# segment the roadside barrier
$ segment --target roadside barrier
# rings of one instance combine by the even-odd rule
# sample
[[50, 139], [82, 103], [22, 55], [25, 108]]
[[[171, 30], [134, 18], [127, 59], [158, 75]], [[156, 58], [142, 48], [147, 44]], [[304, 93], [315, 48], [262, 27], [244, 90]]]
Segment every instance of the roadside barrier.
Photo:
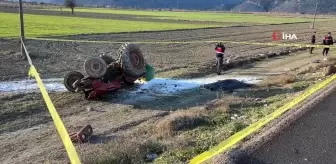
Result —
[[79, 164], [81, 163], [78, 155], [74, 146], [66, 129], [56, 109], [55, 108], [41, 79], [38, 72], [33, 64], [28, 52], [25, 46], [23, 41], [21, 39], [22, 43], [22, 46], [25, 52], [28, 61], [30, 65], [29, 73], [29, 77], [30, 76], [34, 77], [37, 82], [38, 86], [39, 87], [50, 114], [52, 117], [55, 126], [61, 138], [68, 155], [69, 158], [72, 164]]
[[322, 82], [314, 85], [306, 90], [305, 92], [280, 108], [276, 110], [262, 119], [250, 125], [246, 128], [236, 133], [227, 139], [223, 141], [218, 145], [203, 153], [197, 156], [190, 161], [190, 164], [198, 164], [206, 161], [215, 156], [228, 150], [234, 146], [239, 142], [243, 140], [246, 137], [255, 132], [259, 130], [268, 123], [273, 120], [277, 118], [287, 111], [295, 107], [300, 103], [319, 90], [322, 89], [335, 80], [336, 80], [336, 75], [333, 75]]
[[[243, 42], [227, 41], [223, 41], [217, 40], [219, 41], [185, 41], [187, 42], [179, 41], [136, 41], [131, 43], [138, 44], [182, 44], [201, 43], [218, 43], [218, 42], [234, 44], [248, 44], [253, 45], [270, 46], [274, 46], [293, 47], [304, 47], [311, 48], [309, 47], [322, 48], [336, 48], [336, 45], [322, 45], [314, 44], [316, 45], [308, 44], [302, 44], [282, 43], [270, 43], [250, 42]], [[43, 38], [28, 38], [26, 39], [34, 40], [49, 41], [64, 42], [68, 42], [87, 43], [95, 43], [114, 44], [122, 44], [126, 42], [105, 41], [84, 40], [73, 40], [63, 39]]]

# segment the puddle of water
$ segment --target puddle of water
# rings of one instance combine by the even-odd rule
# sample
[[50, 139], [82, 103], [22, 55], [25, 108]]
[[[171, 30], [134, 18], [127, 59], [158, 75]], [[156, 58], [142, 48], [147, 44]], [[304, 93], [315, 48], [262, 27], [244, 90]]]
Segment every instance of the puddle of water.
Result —
[[208, 84], [214, 83], [221, 80], [234, 79], [245, 83], [252, 84], [257, 84], [261, 79], [257, 77], [253, 77], [245, 76], [244, 77], [240, 76], [231, 76], [221, 75], [223, 76], [210, 77], [206, 78], [188, 79], [175, 79], [177, 80], [172, 79], [160, 78], [154, 79], [152, 80], [147, 83], [142, 84], [138, 90], [140, 92], [144, 90], [149, 90], [159, 92], [165, 94], [169, 94], [185, 90], [194, 89], [192, 88], [197, 88], [203, 85]]
[[177, 79], [157, 78], [152, 80], [141, 84], [135, 90], [131, 91], [124, 96], [127, 98], [126, 102], [130, 103], [138, 101], [145, 101], [152, 100], [160, 96], [169, 96], [176, 95], [184, 91], [186, 91], [199, 88], [204, 85], [214, 83], [223, 80], [234, 79], [244, 83], [251, 84], [256, 84], [262, 80], [258, 77], [248, 76], [233, 76], [221, 75], [223, 76], [210, 77], [206, 78], [188, 79]]
[[[26, 93], [39, 92], [39, 89], [37, 84], [35, 80], [22, 80], [20, 81], [8, 81], [0, 82], [0, 92], [7, 92], [22, 93]], [[62, 82], [64, 80], [62, 79], [54, 78], [56, 79], [46, 79], [42, 80], [46, 87], [47, 91], [52, 92], [62, 92], [67, 91]]]

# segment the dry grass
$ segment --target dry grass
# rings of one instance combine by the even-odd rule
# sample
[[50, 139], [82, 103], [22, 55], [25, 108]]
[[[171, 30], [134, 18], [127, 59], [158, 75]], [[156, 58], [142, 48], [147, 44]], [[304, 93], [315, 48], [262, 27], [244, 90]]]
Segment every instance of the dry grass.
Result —
[[159, 121], [156, 127], [157, 133], [161, 136], [168, 136], [175, 135], [178, 131], [191, 129], [196, 127], [206, 122], [207, 110], [203, 108], [199, 107], [201, 108], [196, 108], [187, 110], [183, 110], [177, 111], [164, 118], [163, 120]]
[[335, 57], [332, 57], [328, 58], [329, 59], [323, 61], [316, 66], [315, 67], [311, 66], [310, 66], [306, 69], [302, 70], [296, 74], [300, 75], [310, 73], [323, 72], [324, 75], [326, 76], [330, 75], [334, 73], [336, 73], [336, 71], [334, 67], [336, 64], [336, 59]]
[[191, 108], [187, 110], [180, 110], [173, 113], [163, 119], [157, 123], [156, 128], [157, 133], [160, 137], [176, 135], [179, 131], [187, 130], [195, 128], [207, 122], [209, 115], [214, 112], [225, 113], [229, 111], [229, 104], [227, 100], [225, 99], [217, 99], [208, 103], [201, 107], [197, 107]]
[[230, 106], [229, 108], [229, 103], [230, 103], [234, 100], [231, 100], [231, 96], [230, 98], [222, 99], [217, 99], [210, 102], [206, 104], [206, 109], [211, 111], [224, 112], [229, 112]]
[[146, 156], [150, 154], [158, 154], [162, 153], [164, 148], [160, 143], [151, 141], [137, 142], [139, 141], [132, 141], [131, 139], [125, 140], [127, 139], [120, 139], [113, 141], [109, 142], [106, 146], [102, 147], [101, 149], [91, 153], [85, 154], [83, 156], [83, 161], [87, 164], [122, 164], [139, 163], [143, 163], [148, 162]]
[[312, 66], [309, 66], [309, 67], [298, 72], [297, 75], [300, 75], [309, 73], [313, 73], [317, 72], [317, 68]]
[[334, 65], [330, 65], [330, 66], [325, 67], [323, 71], [323, 75], [326, 76], [332, 75], [332, 74], [336, 73], [336, 67]]
[[318, 69], [330, 66], [332, 65], [332, 66], [336, 65], [336, 58], [334, 57], [329, 57], [327, 60], [323, 61], [316, 66], [316, 69]]
[[296, 78], [294, 75], [286, 74], [281, 75], [267, 78], [261, 83], [261, 86], [267, 86], [265, 87], [274, 86], [280, 86], [295, 82]]

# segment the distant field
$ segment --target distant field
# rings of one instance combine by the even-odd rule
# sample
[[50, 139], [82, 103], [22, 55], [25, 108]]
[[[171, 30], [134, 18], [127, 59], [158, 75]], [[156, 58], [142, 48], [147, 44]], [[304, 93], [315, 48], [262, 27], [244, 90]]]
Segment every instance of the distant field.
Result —
[[[115, 20], [111, 19], [103, 19], [83, 18], [73, 17], [51, 16], [37, 15], [25, 14], [24, 17], [25, 29], [25, 33], [27, 37], [49, 36], [68, 35], [78, 34], [101, 33], [133, 32], [140, 31], [159, 31], [164, 30], [187, 29], [192, 29], [210, 27], [215, 27], [218, 25], [196, 24], [166, 23], [160, 23], [140, 21]], [[5, 23], [0, 23], [0, 37], [15, 37], [19, 36], [19, 14], [3, 13], [0, 12], [0, 22], [7, 22]]]
[[[256, 14], [257, 15], [251, 14], [227, 13], [203, 12], [188, 12], [166, 11], [155, 11], [133, 10], [127, 10], [105, 9], [83, 8], [77, 8], [74, 12], [80, 12], [103, 13], [116, 14], [133, 15], [139, 17], [139, 18], [144, 17], [148, 18], [148, 16], [154, 19], [164, 19], [179, 20], [202, 21], [208, 21], [238, 23], [245, 23], [268, 24], [277, 24], [286, 23], [305, 22], [313, 20], [308, 18], [290, 17], [283, 17], [272, 15], [272, 16]], [[43, 9], [41, 10], [47, 10], [60, 11], [60, 9]], [[67, 8], [63, 8], [62, 11], [71, 11]]]

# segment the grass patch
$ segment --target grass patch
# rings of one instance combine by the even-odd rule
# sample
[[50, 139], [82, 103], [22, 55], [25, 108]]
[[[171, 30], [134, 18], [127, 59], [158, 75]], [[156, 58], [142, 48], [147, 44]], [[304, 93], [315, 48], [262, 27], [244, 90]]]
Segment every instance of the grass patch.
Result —
[[[168, 149], [168, 151], [164, 152], [160, 158], [155, 161], [155, 163], [182, 163], [186, 162], [201, 153], [208, 150], [212, 147], [216, 146], [222, 141], [234, 134], [245, 128], [253, 122], [258, 120], [268, 114], [269, 114], [282, 105], [288, 101], [288, 95], [284, 94], [273, 96], [265, 100], [265, 103], [272, 103], [267, 106], [262, 106], [246, 108], [239, 108], [232, 109], [228, 112], [219, 110], [215, 111], [208, 115], [212, 123], [187, 131], [179, 136], [179, 138], [183, 138], [190, 143], [187, 145], [179, 145], [173, 148]], [[232, 116], [237, 114], [234, 111], [238, 112], [238, 115], [245, 116], [240, 118], [232, 119]], [[224, 99], [220, 99], [221, 101], [225, 101], [225, 97]]]
[[317, 67], [309, 66], [309, 67], [298, 72], [297, 75], [301, 75], [309, 73], [315, 73], [317, 71]]
[[[25, 14], [24, 17], [25, 29], [25, 33], [27, 37], [51, 36], [80, 34], [101, 33], [133, 32], [142, 31], [161, 31], [165, 30], [188, 29], [193, 29], [211, 27], [216, 27], [216, 25], [212, 25], [171, 23], [161, 23], [138, 21], [115, 20], [84, 18], [71, 17], [53, 16], [34, 15], [30, 14]], [[0, 24], [0, 37], [19, 37], [19, 14], [3, 13], [0, 12], [0, 22], [7, 22]]]
[[189, 145], [180, 145], [163, 153], [161, 157], [153, 162], [160, 164], [167, 163], [183, 163], [187, 162], [191, 159], [197, 155], [206, 151], [210, 148], [217, 145], [217, 144], [230, 135], [235, 133], [248, 126], [246, 124], [239, 121], [234, 121], [220, 126], [218, 125], [212, 128], [206, 127], [201, 127], [192, 131], [185, 133], [183, 137], [189, 138]]
[[228, 103], [224, 100], [218, 99], [220, 100], [215, 100], [208, 103], [205, 106], [201, 107], [197, 107], [186, 110], [183, 110], [177, 111], [171, 114], [158, 122], [156, 126], [156, 130], [160, 137], [165, 137], [174, 135], [178, 134], [179, 131], [183, 131], [193, 129], [203, 124], [209, 123], [208, 117], [214, 114], [215, 112], [215, 116], [217, 114], [226, 113], [229, 111], [229, 107]]
[[[214, 100], [197, 109], [192, 110], [192, 108], [184, 112], [189, 113], [200, 113], [207, 118], [207, 124], [204, 124], [201, 126], [194, 125], [193, 129], [185, 131], [179, 135], [179, 138], [183, 139], [175, 142], [181, 142], [181, 144], [175, 144], [175, 146], [168, 148], [168, 151], [164, 152], [160, 158], [154, 161], [157, 163], [177, 163], [186, 162], [195, 156], [207, 150], [211, 147], [216, 145], [225, 138], [239, 131], [247, 126], [247, 124], [240, 120], [230, 121], [230, 111], [229, 102], [237, 99], [234, 97], [229, 96], [224, 98]], [[197, 115], [195, 114], [191, 114], [192, 116]]]
[[204, 109], [199, 108], [201, 109], [197, 109], [183, 110], [175, 112], [164, 118], [163, 120], [159, 121], [156, 128], [158, 133], [161, 133], [162, 136], [166, 136], [175, 135], [178, 131], [191, 129], [200, 125], [206, 122], [206, 117], [207, 111]]
[[100, 151], [88, 154], [82, 155], [86, 164], [122, 164], [139, 163], [143, 163], [148, 162], [148, 160], [147, 155], [152, 154], [159, 154], [163, 152], [164, 146], [162, 146], [159, 142], [149, 141], [140, 142], [136, 141], [130, 141], [130, 139], [126, 140], [127, 139], [120, 139], [110, 142], [105, 146], [100, 149]]
[[[150, 18], [157, 19], [183, 20], [194, 21], [210, 21], [217, 22], [238, 23], [242, 23], [263, 24], [276, 24], [287, 23], [304, 22], [311, 21], [311, 19], [305, 18], [284, 17], [267, 15], [249, 14], [229, 13], [207, 12], [193, 12], [171, 11], [152, 11], [136, 10], [102, 9], [82, 8], [78, 8], [74, 10], [77, 12], [101, 13], [110, 14], [114, 14], [133, 15], [139, 17], [139, 18], [151, 16]], [[60, 9], [42, 9], [45, 10], [51, 10], [60, 11]], [[63, 9], [63, 11], [70, 11], [70, 9]]]
[[316, 69], [319, 69], [325, 67], [332, 66], [336, 65], [336, 57], [329, 57], [328, 59], [323, 61], [316, 66]]
[[312, 66], [310, 66], [306, 69], [302, 70], [296, 74], [301, 75], [309, 73], [315, 73], [321, 71], [323, 72], [324, 76], [327, 76], [336, 73], [336, 66], [335, 68], [336, 62], [336, 58], [334, 57], [330, 57], [326, 60], [324, 60], [319, 63], [314, 67]]
[[264, 86], [268, 87], [271, 86], [280, 86], [295, 82], [296, 78], [294, 75], [286, 74], [282, 74], [284, 75], [275, 76], [267, 78], [266, 79], [262, 81], [261, 85]]
[[243, 109], [244, 112], [243, 112], [246, 117], [248, 121], [248, 122], [252, 123], [257, 121], [262, 118], [276, 110], [278, 108], [285, 104], [288, 101], [289, 93], [281, 93], [283, 94], [278, 94], [267, 98], [265, 99], [261, 106], [253, 106]]
[[295, 91], [300, 91], [304, 90], [309, 87], [312, 83], [313, 82], [307, 81], [300, 81], [302, 82], [297, 82], [292, 85], [292, 89]]

